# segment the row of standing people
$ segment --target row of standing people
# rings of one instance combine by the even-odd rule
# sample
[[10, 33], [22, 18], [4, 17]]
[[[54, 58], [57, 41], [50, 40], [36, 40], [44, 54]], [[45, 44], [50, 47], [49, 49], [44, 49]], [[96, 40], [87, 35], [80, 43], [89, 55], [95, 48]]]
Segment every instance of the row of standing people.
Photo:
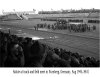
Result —
[[68, 30], [70, 32], [90, 32], [96, 30], [96, 26], [95, 25], [91, 25], [76, 23], [78, 24], [74, 23], [63, 23], [65, 24], [60, 23], [48, 24], [44, 23], [42, 24], [38, 24], [34, 27], [36, 31], [37, 30], [39, 29], [37, 28], [45, 28], [53, 30]]

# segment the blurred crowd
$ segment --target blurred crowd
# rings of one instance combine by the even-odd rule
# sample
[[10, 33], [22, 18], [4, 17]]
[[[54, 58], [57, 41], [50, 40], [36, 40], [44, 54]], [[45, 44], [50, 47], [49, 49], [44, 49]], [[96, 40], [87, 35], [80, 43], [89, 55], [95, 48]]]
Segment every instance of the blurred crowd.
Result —
[[81, 56], [78, 52], [74, 53], [61, 48], [53, 48], [48, 45], [44, 44], [37, 40], [32, 40], [32, 38], [26, 37], [25, 38], [16, 36], [17, 35], [12, 35], [9, 33], [5, 33], [0, 31], [0, 67], [99, 67], [99, 60], [97, 60], [93, 57], [86, 57], [82, 55]]
[[74, 13], [99, 13], [100, 11], [100, 9], [96, 9], [92, 8], [93, 9], [83, 9], [77, 10], [73, 9], [67, 10], [62, 9], [57, 11], [52, 9], [50, 10], [52, 11], [39, 11], [38, 14], [61, 14]]

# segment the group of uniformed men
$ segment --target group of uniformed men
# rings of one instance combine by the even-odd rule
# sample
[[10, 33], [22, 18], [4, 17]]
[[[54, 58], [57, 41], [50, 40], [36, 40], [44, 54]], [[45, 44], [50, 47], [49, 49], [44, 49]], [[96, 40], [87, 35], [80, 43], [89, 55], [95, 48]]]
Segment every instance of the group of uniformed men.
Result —
[[90, 25], [83, 23], [73, 23], [62, 21], [56, 21], [56, 23], [52, 24], [48, 24], [44, 23], [38, 24], [35, 26], [34, 25], [35, 30], [38, 30], [38, 28], [45, 28], [55, 30], [69, 30], [69, 32], [73, 32], [71, 31], [76, 32], [88, 32], [96, 30], [96, 26], [94, 25]]

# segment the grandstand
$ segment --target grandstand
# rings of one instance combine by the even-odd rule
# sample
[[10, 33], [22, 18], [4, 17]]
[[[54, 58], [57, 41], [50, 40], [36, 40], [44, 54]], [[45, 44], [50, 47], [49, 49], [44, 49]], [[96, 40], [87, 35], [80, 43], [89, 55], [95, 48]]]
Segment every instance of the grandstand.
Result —
[[86, 9], [74, 10], [76, 9], [65, 10], [61, 9], [60, 11], [53, 11], [55, 10], [51, 11], [40, 11], [37, 13], [42, 14], [61, 14], [74, 13], [92, 13], [90, 12], [95, 13], [100, 13], [100, 10], [98, 9], [93, 9], [95, 8], [91, 9]]
[[0, 20], [21, 20], [22, 18], [17, 14], [9, 14], [7, 15], [2, 16], [1, 15]]
[[25, 15], [28, 19], [32, 19], [43, 18], [99, 18], [100, 17], [100, 13], [98, 12], [94, 13], [74, 13], [60, 14], [35, 14]]
[[15, 19], [13, 20], [18, 19], [26, 19], [24, 20], [33, 19], [50, 18], [57, 18], [55, 19], [60, 18], [66, 19], [71, 18], [76, 18], [80, 19], [87, 18], [95, 18], [99, 19], [100, 15], [100, 13], [99, 9], [82, 9], [80, 10], [68, 10], [54, 11], [39, 11], [38, 14], [35, 14], [35, 11], [28, 11], [16, 12], [18, 11], [12, 12], [4, 12], [2, 13], [6, 16], [1, 16], [0, 19], [6, 20], [10, 20]]

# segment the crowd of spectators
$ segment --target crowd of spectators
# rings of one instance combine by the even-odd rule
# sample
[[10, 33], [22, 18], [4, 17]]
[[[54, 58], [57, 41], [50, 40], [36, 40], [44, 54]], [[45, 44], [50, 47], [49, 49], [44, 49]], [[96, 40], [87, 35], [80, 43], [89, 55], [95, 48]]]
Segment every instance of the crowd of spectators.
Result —
[[9, 33], [5, 33], [1, 31], [0, 32], [0, 67], [99, 67], [99, 60], [95, 59], [97, 58], [91, 57], [86, 57], [82, 55], [81, 56], [78, 52], [74, 53], [61, 48], [53, 48], [48, 45], [42, 43], [38, 40], [32, 40], [32, 38], [26, 37], [25, 38], [16, 36], [17, 35], [12, 35]]
[[100, 13], [100, 10], [98, 9], [93, 9], [95, 8], [91, 9], [86, 9], [74, 10], [76, 9], [64, 10], [62, 9], [58, 11], [53, 10], [49, 11], [39, 11], [38, 14], [61, 14], [74, 13], [96, 13], [96, 12]]

